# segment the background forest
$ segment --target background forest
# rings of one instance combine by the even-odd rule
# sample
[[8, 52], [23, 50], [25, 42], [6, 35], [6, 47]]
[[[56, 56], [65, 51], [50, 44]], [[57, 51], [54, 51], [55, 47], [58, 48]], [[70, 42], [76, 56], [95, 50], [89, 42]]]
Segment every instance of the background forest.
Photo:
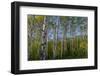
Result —
[[88, 18], [86, 17], [67, 16], [51, 16], [35, 15], [29, 15], [27, 16], [28, 26], [28, 60], [45, 60], [62, 59], [70, 59], [83, 58], [87, 58], [88, 56], [88, 35], [87, 31], [88, 31], [87, 29], [88, 25]]

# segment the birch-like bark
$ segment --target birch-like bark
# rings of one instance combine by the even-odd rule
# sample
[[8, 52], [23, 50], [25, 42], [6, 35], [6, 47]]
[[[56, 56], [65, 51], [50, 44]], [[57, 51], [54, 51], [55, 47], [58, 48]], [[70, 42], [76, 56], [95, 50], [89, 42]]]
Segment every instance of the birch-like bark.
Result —
[[45, 60], [46, 58], [46, 52], [47, 48], [46, 50], [47, 46], [47, 35], [46, 22], [46, 17], [44, 17], [44, 21], [42, 31], [42, 38], [41, 51], [40, 58], [41, 60]]

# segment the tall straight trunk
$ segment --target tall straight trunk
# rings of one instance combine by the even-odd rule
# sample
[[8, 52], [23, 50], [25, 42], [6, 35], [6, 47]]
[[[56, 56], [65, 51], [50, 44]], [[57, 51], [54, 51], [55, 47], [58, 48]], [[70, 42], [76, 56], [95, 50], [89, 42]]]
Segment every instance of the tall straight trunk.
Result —
[[[71, 39], [71, 51], [73, 51], [73, 36]], [[71, 33], [72, 35], [72, 30]]]
[[66, 35], [67, 31], [66, 33], [67, 30], [65, 26], [64, 33], [64, 53], [67, 49], [67, 39]]
[[52, 49], [53, 54], [53, 58], [55, 58], [55, 30], [53, 26], [53, 38], [54, 36], [53, 41], [53, 51]]
[[63, 51], [64, 43], [63, 45], [64, 34], [62, 30], [62, 34], [61, 45], [61, 55], [60, 53], [61, 57], [62, 58]]
[[72, 28], [71, 32], [72, 36], [71, 45], [72, 43], [71, 47], [71, 51], [74, 51], [74, 43], [75, 37], [73, 29], [74, 31], [73, 23], [72, 25], [71, 29]]
[[61, 40], [61, 55], [60, 53], [62, 59], [63, 49], [63, 37]]
[[64, 26], [63, 33], [63, 40], [62, 45], [62, 49], [61, 58], [63, 53], [64, 55], [65, 51], [65, 46], [66, 48], [65, 44], [66, 36], [65, 32], [65, 28]]
[[54, 60], [56, 56], [56, 52], [57, 42], [57, 37], [56, 39], [57, 35], [56, 37], [57, 32], [56, 34], [56, 29], [57, 29], [55, 25], [54, 28], [54, 45], [53, 56]]
[[[70, 51], [72, 51], [72, 37], [71, 37], [70, 41], [70, 50], [68, 52], [70, 56]], [[71, 22], [69, 22], [70, 30], [70, 37], [71, 35], [72, 36], [72, 31], [71, 26]]]
[[40, 39], [41, 37], [40, 41], [41, 41], [40, 44], [39, 55], [40, 60], [44, 59], [42, 57], [42, 45], [43, 41], [42, 40], [43, 40], [42, 36], [43, 30], [43, 25], [42, 27], [43, 23], [40, 27], [41, 31], [40, 29]]
[[72, 32], [71, 30], [72, 36], [72, 40], [71, 41], [72, 45], [71, 46], [72, 50], [71, 51], [75, 50], [74, 49], [74, 41], [75, 35], [73, 34], [74, 30], [73, 32], [73, 25], [72, 27]]
[[74, 33], [73, 38], [73, 50], [74, 52], [77, 45], [76, 41], [76, 37]]
[[[71, 28], [73, 28], [72, 32], [73, 30], [73, 37], [72, 44], [73, 50], [71, 51], [75, 51], [75, 49], [77, 45], [76, 40], [76, 36], [75, 29], [76, 29], [75, 25], [72, 26], [75, 26]], [[75, 45], [75, 43], [76, 43], [76, 44]]]
[[40, 59], [45, 60], [46, 58], [46, 50], [47, 46], [46, 48], [47, 42], [46, 38], [47, 40], [47, 35], [46, 24], [46, 17], [44, 17], [44, 21], [42, 34], [42, 41], [41, 48], [41, 52], [40, 56], [41, 54]]
[[62, 45], [62, 49], [63, 55], [65, 55], [67, 48], [67, 35], [66, 37], [67, 31], [67, 21], [66, 24], [63, 25], [63, 36]]
[[54, 60], [55, 59], [57, 54], [56, 55], [57, 51], [57, 47], [58, 37], [58, 31], [59, 21], [59, 17], [57, 17], [56, 16], [57, 22], [54, 26], [54, 45], [53, 56]]
[[[28, 51], [31, 51], [30, 54], [32, 52], [32, 27], [30, 29], [30, 50]], [[32, 22], [31, 25], [32, 26]], [[32, 55], [30, 55], [30, 56], [31, 56]]]
[[76, 50], [78, 50], [78, 36], [76, 36]]
[[58, 34], [60, 26], [60, 17], [58, 15], [57, 19], [57, 22], [56, 33], [57, 44], [55, 45], [57, 45], [56, 48], [56, 52], [58, 56], [58, 59], [59, 57], [60, 53], [59, 55], [60, 50], [58, 49], [59, 45]]

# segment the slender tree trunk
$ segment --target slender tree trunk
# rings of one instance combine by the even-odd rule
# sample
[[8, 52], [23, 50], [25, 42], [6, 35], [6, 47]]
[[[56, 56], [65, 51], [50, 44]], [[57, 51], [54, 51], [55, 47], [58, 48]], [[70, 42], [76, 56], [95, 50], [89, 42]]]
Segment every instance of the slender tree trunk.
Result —
[[63, 49], [63, 44], [64, 46], [63, 42], [64, 34], [62, 32], [62, 36], [63, 38], [61, 40], [61, 57], [62, 59]]
[[45, 60], [46, 58], [46, 51], [47, 39], [46, 41], [47, 37], [46, 39], [47, 34], [46, 25], [46, 17], [44, 17], [44, 21], [42, 34], [42, 41], [41, 48], [41, 52], [40, 56], [41, 54], [40, 59]]
[[56, 56], [56, 50], [57, 44], [57, 40], [56, 36], [57, 38], [56, 33], [57, 35], [56, 30], [56, 26], [54, 26], [54, 45], [53, 56], [54, 60]]
[[[56, 54], [59, 55], [61, 54], [59, 54], [60, 50], [58, 49], [59, 47], [59, 41], [58, 43], [59, 39], [58, 41], [58, 35], [60, 24], [60, 17], [58, 15], [57, 20], [57, 22], [56, 33], [57, 44], [55, 45], [57, 45], [56, 48]], [[58, 51], [58, 52], [57, 53], [57, 51]]]
[[[31, 26], [30, 29], [30, 51], [29, 49], [30, 53], [32, 53], [32, 41], [33, 43], [32, 38], [32, 28]], [[32, 22], [31, 25], [32, 26]], [[31, 56], [31, 54], [29, 55]]]
[[[69, 53], [70, 56], [70, 52], [72, 51], [72, 37], [70, 39], [70, 49], [68, 53]], [[71, 23], [70, 21], [70, 35], [72, 36], [72, 32]]]
[[64, 55], [67, 49], [67, 39], [66, 35], [67, 31], [66, 33], [67, 30], [65, 26], [64, 29], [64, 51], [63, 49]]
[[55, 26], [53, 29], [53, 37], [54, 35], [53, 42], [53, 58], [55, 58]]
[[63, 31], [63, 40], [62, 49], [63, 47], [61, 56], [62, 58], [62, 54], [65, 54], [66, 46], [66, 38], [65, 27], [62, 28], [64, 28]]
[[53, 57], [51, 58], [55, 58], [55, 30], [53, 26], [53, 37], [54, 35], [53, 42], [53, 52], [52, 50], [53, 54]]

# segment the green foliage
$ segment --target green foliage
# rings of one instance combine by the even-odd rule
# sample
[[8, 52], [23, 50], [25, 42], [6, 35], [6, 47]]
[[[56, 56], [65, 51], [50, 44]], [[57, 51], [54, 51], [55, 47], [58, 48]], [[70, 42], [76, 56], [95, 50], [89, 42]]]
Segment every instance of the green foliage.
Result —
[[28, 17], [28, 25], [32, 26], [30, 25], [34, 24], [34, 17], [30, 15]]
[[56, 55], [57, 53], [56, 58], [59, 59], [61, 58], [61, 50], [62, 52], [61, 41], [59, 39], [57, 43], [57, 46]]
[[[87, 38], [84, 40], [81, 39], [83, 38], [78, 38], [77, 40], [77, 44], [79, 45], [75, 46], [73, 44], [73, 50], [72, 47], [72, 42], [71, 44], [72, 40], [71, 39], [67, 39], [67, 49], [66, 50], [62, 52], [62, 58], [61, 55], [61, 41], [58, 41], [57, 46], [56, 54], [56, 58], [54, 59], [68, 59], [83, 58], [87, 58], [88, 56], [88, 54], [87, 49], [88, 51], [87, 46]], [[40, 43], [38, 41], [34, 41], [36, 42], [33, 42], [32, 47], [32, 51], [28, 52], [30, 53], [30, 57], [29, 60], [39, 60], [39, 51]], [[53, 59], [53, 41], [51, 40], [52, 41], [48, 41], [48, 47], [49, 45], [48, 50], [47, 54], [48, 53], [47, 59]], [[76, 44], [76, 41], [75, 43], [76, 39], [74, 39], [74, 44]]]
[[29, 61], [30, 60], [38, 60], [39, 58], [39, 52], [40, 48], [39, 50], [40, 46], [40, 43], [37, 41], [33, 41], [31, 45], [33, 46], [30, 46], [31, 50], [29, 51], [30, 55]]
[[35, 22], [40, 24], [41, 23], [45, 22], [44, 21], [44, 17], [46, 16], [35, 16]]
[[53, 41], [48, 41], [48, 59], [52, 59], [53, 57]]

